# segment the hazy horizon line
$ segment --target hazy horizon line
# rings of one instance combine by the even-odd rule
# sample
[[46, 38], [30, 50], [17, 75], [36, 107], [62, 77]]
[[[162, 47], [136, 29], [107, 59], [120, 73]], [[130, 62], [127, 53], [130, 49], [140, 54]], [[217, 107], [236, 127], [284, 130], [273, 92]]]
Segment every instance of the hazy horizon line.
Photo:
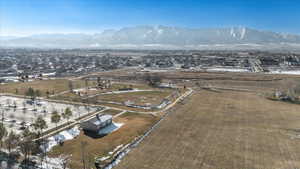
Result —
[[0, 30], [0, 37], [27, 37], [37, 35], [48, 35], [57, 34], [62, 35], [79, 34], [92, 35], [96, 34], [100, 34], [107, 30], [115, 30], [117, 31], [126, 28], [131, 28], [147, 26], [154, 27], [158, 27], [160, 26], [174, 28], [194, 29], [213, 29], [232, 28], [245, 28], [257, 30], [262, 31], [266, 31], [278, 33], [282, 34], [299, 35], [300, 35], [300, 33], [296, 33], [286, 32], [277, 31], [269, 29], [265, 29], [255, 28], [252, 27], [239, 25], [240, 26], [230, 26], [210, 27], [197, 27], [179, 26], [159, 25], [152, 25], [148, 24], [150, 25], [142, 25], [128, 26], [109, 28], [103, 28], [96, 31], [97, 30], [71, 30], [59, 31], [37, 30], [29, 32], [7, 33], [2, 33], [6, 31]]

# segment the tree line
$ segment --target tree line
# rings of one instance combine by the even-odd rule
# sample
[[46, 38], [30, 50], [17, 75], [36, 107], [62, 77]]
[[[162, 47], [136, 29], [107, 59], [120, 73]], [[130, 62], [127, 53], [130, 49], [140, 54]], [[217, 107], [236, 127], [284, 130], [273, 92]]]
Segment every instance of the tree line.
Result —
[[[38, 116], [32, 125], [34, 131], [30, 131], [28, 127], [23, 130], [22, 133], [18, 134], [13, 131], [9, 131], [1, 121], [0, 124], [0, 146], [1, 150], [7, 150], [9, 159], [18, 159], [18, 160], [22, 159], [21, 164], [25, 168], [31, 165], [30, 157], [37, 154], [40, 158], [41, 165], [46, 157], [46, 153], [45, 148], [43, 151], [43, 145], [45, 145], [45, 139], [39, 139], [42, 135], [43, 131], [48, 128], [47, 123], [42, 116]], [[64, 112], [60, 114], [56, 110], [52, 112], [51, 117], [51, 122], [56, 124], [56, 128], [59, 122], [60, 122], [62, 118], [67, 120], [68, 122], [72, 115], [73, 114], [70, 108], [66, 108]], [[67, 165], [64, 163], [62, 168], [66, 168]], [[65, 162], [67, 160], [62, 160]]]

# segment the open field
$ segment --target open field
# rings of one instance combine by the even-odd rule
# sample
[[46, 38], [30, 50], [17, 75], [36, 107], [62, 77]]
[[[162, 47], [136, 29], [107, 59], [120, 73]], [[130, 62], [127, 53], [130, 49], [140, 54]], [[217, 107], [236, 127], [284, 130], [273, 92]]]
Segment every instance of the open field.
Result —
[[295, 138], [299, 134], [300, 122], [300, 106], [282, 102], [276, 102], [268, 100], [254, 93], [226, 91], [214, 92], [201, 90], [197, 92], [182, 105], [177, 105], [172, 113], [161, 123], [159, 127], [136, 148], [131, 151], [116, 168], [119, 169], [184, 169], [208, 168], [215, 169], [219, 168], [226, 169], [270, 169], [299, 168], [300, 164], [300, 140]]
[[97, 96], [96, 100], [107, 102], [114, 102], [123, 103], [127, 101], [130, 101], [138, 105], [148, 105], [146, 104], [152, 105], [156, 105], [160, 103], [164, 98], [168, 97], [171, 93], [171, 91], [158, 90], [156, 91], [145, 91], [129, 93], [116, 94], [106, 95]]
[[106, 93], [114, 91], [119, 91], [126, 88], [131, 88], [141, 90], [150, 90], [154, 88], [146, 84], [142, 84], [126, 83], [121, 83], [112, 82], [112, 84], [107, 88], [102, 89], [92, 88], [87, 88], [89, 89], [83, 88], [74, 90], [74, 91], [79, 92], [81, 92], [82, 96], [90, 96], [100, 94]]
[[[292, 79], [300, 82], [299, 76], [237, 73], [223, 73], [189, 72], [172, 71], [157, 73], [166, 82], [176, 83], [176, 85], [182, 87], [179, 91], [181, 94], [191, 88], [196, 92], [182, 102], [178, 103], [172, 108], [170, 113], [146, 139], [142, 141], [140, 145], [129, 153], [116, 168], [123, 169], [192, 169], [196, 168], [227, 169], [275, 169], [296, 168], [300, 166], [300, 105], [272, 101], [267, 99], [265, 94], [286, 86], [286, 81]], [[67, 100], [121, 108], [122, 110], [107, 109], [101, 113], [116, 115], [122, 112], [122, 115], [114, 118], [114, 122], [124, 126], [104, 137], [94, 137], [82, 132], [74, 139], [66, 141], [61, 145], [56, 146], [48, 153], [52, 157], [57, 157], [62, 154], [72, 154], [70, 168], [75, 169], [82, 169], [82, 143], [86, 144], [84, 150], [87, 164], [94, 166], [95, 158], [104, 157], [121, 145], [125, 145], [133, 141], [136, 137], [141, 135], [155, 123], [165, 112], [158, 113], [154, 116], [146, 113], [153, 110], [129, 107], [122, 104], [127, 101], [139, 105], [153, 105], [158, 104], [166, 97], [172, 95], [175, 90], [152, 88], [140, 81], [140, 84], [133, 84], [135, 78], [140, 78], [136, 72], [116, 72], [106, 75], [125, 77], [125, 81], [114, 83], [111, 88], [100, 90], [93, 88], [83, 95], [67, 92], [62, 92], [69, 89], [67, 79], [61, 87], [58, 79], [51, 82], [51, 89], [55, 88], [56, 93], [63, 93], [50, 98], [54, 100]], [[49, 90], [44, 81], [39, 81], [34, 88], [43, 91]], [[36, 112], [28, 104], [29, 113], [26, 117], [31, 118], [42, 110], [43, 106]], [[50, 103], [48, 112], [52, 112], [57, 107], [60, 113], [65, 109]], [[80, 83], [73, 88], [79, 89], [85, 86], [84, 81], [73, 79], [73, 82]], [[119, 89], [132, 87], [141, 91], [135, 92], [129, 92]], [[20, 115], [17, 109], [16, 121], [21, 122], [24, 115]], [[77, 107], [73, 107], [74, 116], [78, 118]], [[10, 107], [10, 114], [16, 114], [16, 110]], [[14, 86], [7, 91], [15, 93]], [[22, 83], [12, 83], [12, 85], [19, 85], [25, 87]], [[22, 102], [18, 103], [18, 108], [22, 108]], [[125, 111], [129, 110], [137, 111], [135, 113]], [[6, 98], [1, 103], [7, 104]], [[50, 116], [44, 116], [49, 120]], [[111, 104], [115, 102], [121, 104]], [[21, 87], [18, 92], [22, 91]], [[138, 114], [140, 112], [146, 114]]]
[[172, 70], [161, 72], [142, 72], [138, 70], [129, 69], [127, 70], [118, 70], [110, 72], [101, 72], [96, 74], [105, 77], [109, 77], [113, 79], [121, 79], [129, 81], [142, 81], [143, 77], [150, 74], [160, 76], [164, 81], [177, 83], [175, 84], [180, 85], [185, 85], [191, 87], [195, 87], [196, 81], [202, 85], [213, 85], [221, 87], [230, 87], [245, 88], [258, 91], [259, 92], [274, 90], [284, 86], [284, 81], [289, 80], [296, 80], [300, 82], [300, 75], [285, 75], [279, 74], [257, 73], [253, 73], [231, 72], [213, 72], [197, 71], [187, 70], [183, 71], [177, 70]]
[[50, 156], [57, 156], [61, 154], [72, 155], [71, 160], [70, 168], [75, 169], [82, 169], [82, 163], [81, 152], [82, 154], [81, 143], [84, 142], [88, 144], [85, 148], [86, 156], [86, 160], [90, 165], [90, 166], [94, 167], [94, 163], [95, 157], [99, 157], [107, 155], [107, 153], [111, 151], [121, 144], [126, 144], [132, 141], [136, 137], [142, 134], [149, 128], [150, 128], [157, 119], [157, 118], [150, 115], [146, 115], [131, 113], [126, 113], [114, 119], [114, 122], [121, 123], [125, 124], [121, 128], [114, 132], [106, 136], [98, 138], [93, 138], [86, 135], [82, 132], [80, 134], [77, 138], [65, 142], [62, 146], [58, 146], [54, 147], [52, 151], [50, 152]]
[[112, 109], [108, 109], [102, 112], [104, 114], [109, 114], [113, 116], [118, 114], [122, 112], [122, 111]]
[[[83, 102], [87, 97], [92, 98], [98, 96], [96, 95], [108, 94], [112, 92], [121, 92], [122, 89], [127, 88], [132, 88], [134, 89], [143, 91], [144, 90], [154, 90], [154, 88], [146, 84], [142, 84], [124, 83], [116, 83], [112, 82], [114, 83], [108, 88], [103, 89], [91, 88], [86, 89], [86, 88], [77, 89], [75, 90], [77, 93], [80, 92], [80, 95], [75, 93], [67, 92], [69, 93], [63, 93], [50, 98], [60, 100], [66, 100], [79, 102]], [[130, 90], [128, 91], [129, 93], [130, 91]], [[126, 91], [122, 91], [125, 92], [127, 92]], [[94, 99], [89, 99], [92, 100]]]
[[[50, 95], [56, 94], [62, 92], [70, 90], [69, 87], [69, 80], [65, 79], [54, 79], [52, 80], [37, 80], [29, 82], [24, 82], [26, 83], [21, 82], [4, 84], [5, 85], [0, 85], [0, 92], [3, 93], [9, 93], [21, 95], [25, 95], [26, 91], [31, 87], [35, 90], [39, 90], [42, 96], [46, 96], [46, 92], [49, 91]], [[85, 81], [83, 80], [72, 80], [73, 86], [73, 88], [80, 88], [85, 87]], [[93, 85], [94, 82], [90, 81], [89, 80], [88, 85]]]

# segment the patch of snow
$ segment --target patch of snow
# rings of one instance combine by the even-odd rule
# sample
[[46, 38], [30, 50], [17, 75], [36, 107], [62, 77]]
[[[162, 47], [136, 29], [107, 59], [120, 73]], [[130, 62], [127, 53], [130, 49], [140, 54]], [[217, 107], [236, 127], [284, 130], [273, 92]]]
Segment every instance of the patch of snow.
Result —
[[105, 135], [113, 132], [117, 130], [122, 126], [123, 126], [123, 123], [117, 123], [113, 122], [111, 125], [107, 126], [99, 131], [98, 134], [101, 135]]
[[55, 76], [56, 74], [56, 72], [51, 72], [53, 73], [42, 73], [43, 76]]
[[244, 39], [246, 34], [246, 28], [242, 28], [241, 33], [241, 39]]
[[210, 71], [215, 72], [213, 71], [218, 72], [249, 72], [249, 70], [245, 69], [231, 68], [209, 68], [211, 69], [207, 69], [207, 71]]
[[102, 157], [98, 160], [103, 161], [104, 161], [110, 158], [110, 156], [104, 156], [106, 157]]
[[235, 32], [233, 28], [231, 28], [230, 33], [230, 35], [235, 38], [236, 38], [236, 36]]
[[51, 137], [49, 137], [47, 143], [46, 143], [41, 147], [44, 152], [48, 152], [49, 151], [55, 146], [62, 142], [73, 139], [80, 134], [80, 129], [79, 131], [78, 127], [74, 127], [74, 128], [69, 129], [61, 132]]
[[138, 92], [142, 92], [155, 91], [153, 90], [147, 90], [133, 89], [133, 90], [119, 91], [114, 91], [98, 94], [99, 95], [103, 95], [118, 94], [127, 93]]
[[[36, 164], [35, 166], [31, 166], [30, 168], [47, 169], [58, 169], [62, 168], [64, 161], [64, 159], [60, 158], [55, 158], [45, 157], [45, 158], [42, 163], [41, 163], [40, 159], [36, 156], [31, 156], [31, 160], [35, 162]], [[20, 163], [17, 163], [12, 166], [9, 166], [7, 161], [1, 161], [0, 164], [0, 169], [21, 169]]]
[[110, 155], [114, 154], [116, 152], [125, 145], [122, 144], [118, 146], [114, 149], [114, 150], [108, 153]]
[[300, 75], [300, 70], [287, 71], [276, 70], [268, 72], [271, 74], [279, 74], [294, 75]]
[[55, 169], [62, 168], [63, 160], [62, 158], [54, 158], [46, 157], [45, 160], [46, 161], [41, 164], [43, 165], [39, 165], [39, 169]]

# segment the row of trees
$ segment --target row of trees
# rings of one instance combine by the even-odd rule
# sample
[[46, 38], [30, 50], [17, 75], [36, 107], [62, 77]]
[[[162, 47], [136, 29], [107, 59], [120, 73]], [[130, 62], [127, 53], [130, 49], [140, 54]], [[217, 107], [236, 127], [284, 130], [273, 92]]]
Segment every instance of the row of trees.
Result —
[[147, 83], [151, 86], [155, 87], [159, 86], [162, 82], [162, 78], [160, 76], [156, 75], [154, 75], [146, 74], [144, 78]]
[[39, 138], [43, 130], [47, 128], [47, 126], [46, 122], [40, 115], [36, 120], [33, 125], [34, 129], [39, 132], [32, 132], [27, 128], [20, 134], [16, 134], [15, 132], [11, 131], [9, 132], [3, 124], [4, 123], [0, 123], [0, 141], [1, 149], [4, 149], [3, 148], [8, 150], [8, 157], [11, 158], [17, 159], [18, 157], [19, 159], [22, 154], [24, 161], [23, 159], [23, 163], [26, 167], [28, 165], [29, 159], [31, 155], [44, 154], [41, 152], [44, 152], [40, 149], [40, 145], [43, 143], [40, 141], [33, 141], [34, 139]]
[[[43, 131], [44, 130], [48, 127], [47, 123], [43, 118], [42, 116], [39, 116], [32, 125], [34, 129], [35, 132], [31, 132], [27, 127], [21, 134], [17, 134], [13, 131], [9, 132], [6, 128], [3, 123], [0, 123], [0, 145], [1, 149], [5, 149], [8, 150], [8, 154], [9, 158], [17, 158], [14, 156], [18, 153], [19, 153], [24, 156], [23, 157], [23, 164], [27, 166], [31, 155], [35, 155], [39, 154], [41, 158], [41, 163], [46, 156], [44, 151], [41, 148], [44, 143], [44, 141], [37, 138], [40, 138]], [[70, 108], [66, 108], [64, 112], [61, 115], [56, 111], [53, 112], [51, 118], [51, 122], [56, 124], [57, 127], [57, 123], [63, 118], [68, 120], [72, 117], [72, 112]], [[63, 165], [66, 166], [66, 164]], [[32, 141], [35, 140], [37, 141]]]
[[34, 89], [30, 87], [30, 89], [29, 87], [25, 94], [27, 96], [32, 97], [30, 98], [35, 99], [36, 97], [40, 97], [41, 95], [41, 94], [40, 90], [34, 90]]
[[61, 118], [66, 119], [67, 119], [68, 123], [69, 121], [69, 120], [73, 114], [70, 108], [68, 108], [70, 107], [66, 108], [64, 112], [60, 115], [56, 110], [52, 112], [51, 118], [51, 122], [56, 124], [56, 126], [57, 128], [57, 124], [60, 122]]
[[296, 79], [285, 79], [279, 82], [279, 86], [277, 90], [275, 91], [271, 97], [274, 99], [282, 100], [296, 103], [300, 103], [300, 81]]
[[[33, 126], [35, 132], [30, 131], [27, 127], [21, 134], [17, 134], [13, 131], [9, 132], [3, 124], [4, 123], [0, 123], [0, 143], [1, 149], [5, 149], [8, 150], [8, 156], [9, 158], [20, 159], [24, 159], [22, 162], [23, 165], [28, 166], [30, 161], [30, 157], [33, 155], [39, 155], [41, 163], [41, 166], [46, 156], [46, 152], [42, 148], [45, 142], [43, 139], [38, 139], [43, 135], [41, 135], [44, 129], [48, 128], [48, 127], [46, 122], [41, 115], [35, 121], [32, 126]], [[69, 119], [72, 115], [72, 112], [68, 107], [62, 115], [63, 118]], [[56, 120], [53, 121], [54, 117], [59, 117], [59, 122], [61, 116], [57, 113], [53, 113], [52, 118], [52, 123]], [[67, 164], [66, 165], [67, 160], [62, 160], [64, 164], [60, 164], [65, 168], [66, 168]], [[21, 155], [24, 158], [20, 158]]]

